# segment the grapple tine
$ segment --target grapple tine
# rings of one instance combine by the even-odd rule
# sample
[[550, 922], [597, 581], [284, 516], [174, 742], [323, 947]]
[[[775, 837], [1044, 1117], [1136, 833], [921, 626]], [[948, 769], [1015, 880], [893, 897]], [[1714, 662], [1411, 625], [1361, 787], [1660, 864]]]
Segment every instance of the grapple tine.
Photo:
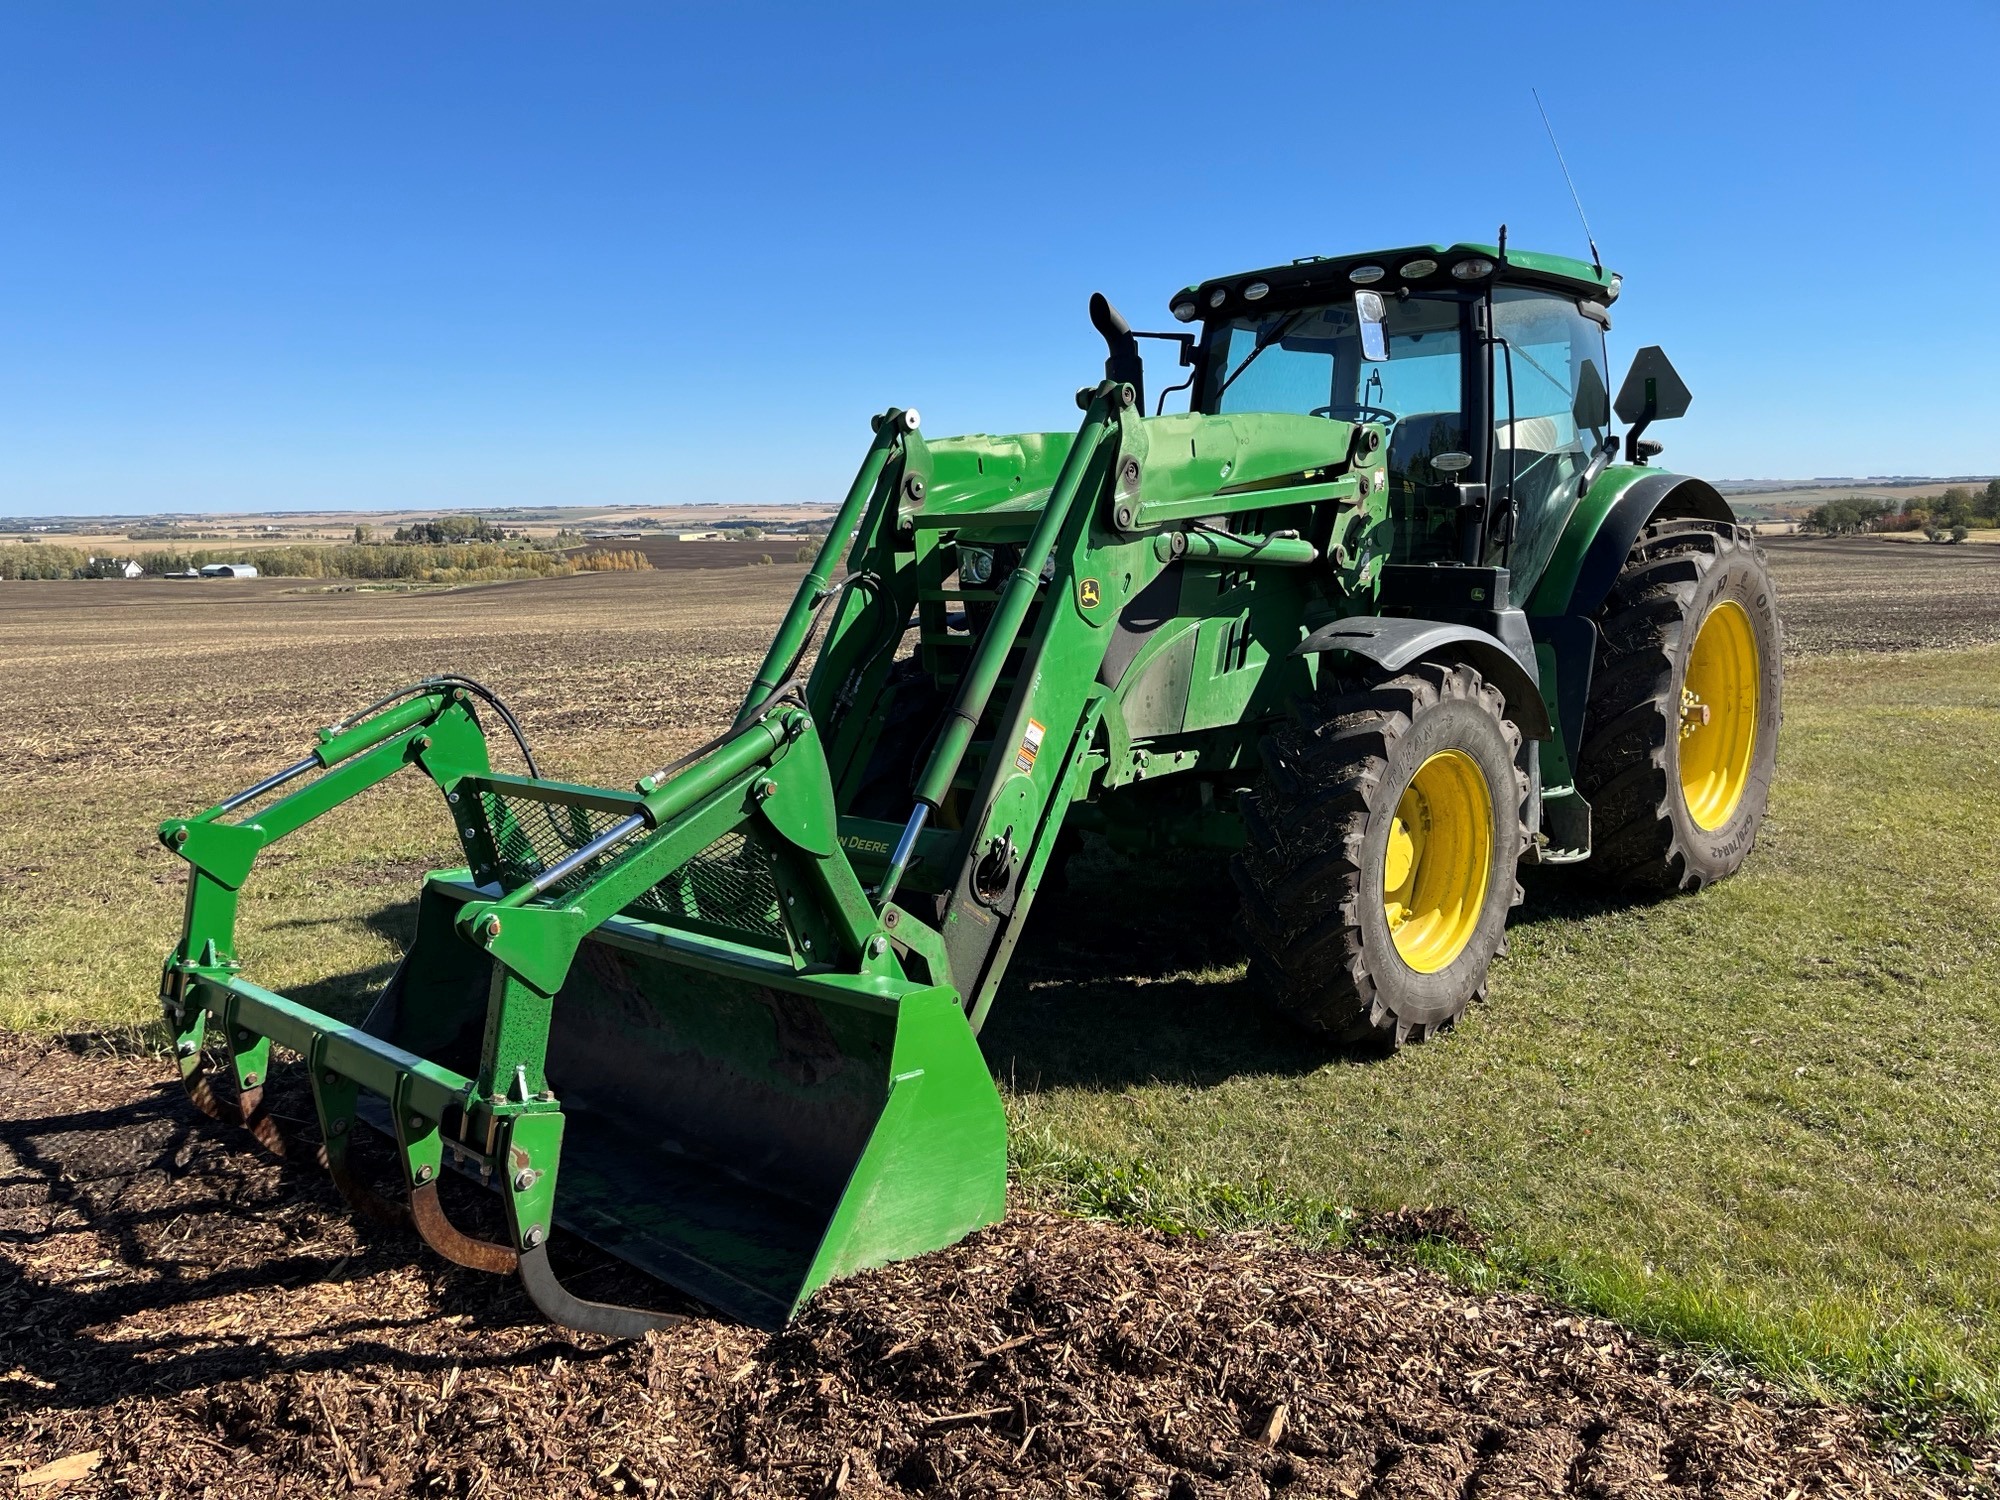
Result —
[[183, 1058], [181, 1072], [184, 1090], [192, 1103], [204, 1114], [219, 1121], [225, 1121], [228, 1116], [209, 1083], [204, 1060], [197, 1055], [192, 1065]]
[[179, 1069], [184, 1090], [192, 1103], [204, 1114], [219, 1121], [241, 1123], [265, 1149], [281, 1159], [287, 1155], [285, 1138], [277, 1123], [263, 1108], [264, 1088], [261, 1082], [248, 1088], [239, 1087], [233, 1111], [218, 1098], [210, 1080], [208, 1060], [201, 1044], [201, 1027], [197, 1026], [190, 1038], [184, 1036], [179, 1049]]
[[386, 1227], [399, 1229], [410, 1227], [411, 1215], [406, 1206], [380, 1194], [359, 1179], [348, 1166], [345, 1150], [333, 1151], [322, 1145], [320, 1157], [343, 1200], [358, 1213]]
[[502, 1158], [506, 1167], [502, 1187], [512, 1236], [519, 1245], [519, 1275], [534, 1305], [553, 1323], [576, 1330], [620, 1338], [633, 1338], [686, 1321], [685, 1316], [580, 1299], [566, 1289], [548, 1264], [547, 1249], [565, 1121], [559, 1112], [519, 1116], [510, 1125]]
[[238, 1109], [241, 1122], [262, 1146], [273, 1155], [282, 1158], [287, 1155], [287, 1144], [283, 1133], [274, 1118], [265, 1111], [263, 1103], [264, 1088], [261, 1084], [238, 1092]]
[[449, 1221], [438, 1199], [438, 1184], [443, 1168], [441, 1121], [424, 1115], [410, 1099], [406, 1079], [399, 1082], [390, 1100], [392, 1125], [407, 1188], [410, 1220], [425, 1243], [446, 1260], [472, 1269], [501, 1274], [513, 1273], [518, 1262], [514, 1249], [465, 1234]]
[[[180, 1024], [176, 1043], [176, 1059], [183, 1088], [191, 1102], [204, 1114], [219, 1121], [225, 1119], [225, 1113], [207, 1078], [207, 1060], [204, 1049], [207, 1025], [207, 1012], [199, 1006], [189, 1006]], [[180, 977], [170, 966], [163, 986], [162, 999], [169, 1007], [169, 1018], [181, 1017]]]
[[499, 1274], [510, 1274], [517, 1269], [519, 1258], [511, 1247], [466, 1235], [449, 1221], [439, 1200], [436, 1180], [414, 1186], [409, 1193], [409, 1218], [426, 1244], [445, 1259], [469, 1268]]
[[327, 1068], [325, 1037], [315, 1036], [305, 1054], [305, 1063], [322, 1137], [319, 1155], [343, 1200], [355, 1211], [385, 1227], [406, 1228], [410, 1217], [403, 1204], [382, 1196], [360, 1179], [350, 1165], [350, 1144], [358, 1100], [358, 1088], [353, 1081]]
[[578, 1298], [565, 1288], [548, 1264], [546, 1243], [541, 1243], [519, 1253], [519, 1271], [521, 1280], [535, 1306], [550, 1322], [571, 1329], [618, 1338], [638, 1338], [651, 1331], [668, 1328], [688, 1321], [684, 1315], [658, 1312], [617, 1304], [601, 1303]]

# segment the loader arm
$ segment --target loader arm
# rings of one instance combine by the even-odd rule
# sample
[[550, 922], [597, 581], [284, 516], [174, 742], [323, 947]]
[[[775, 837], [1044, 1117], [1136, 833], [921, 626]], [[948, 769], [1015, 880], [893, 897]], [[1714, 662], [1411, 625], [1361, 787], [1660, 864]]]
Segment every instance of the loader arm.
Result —
[[[1255, 770], [1258, 726], [1315, 668], [1290, 650], [1314, 618], [1337, 616], [1374, 583], [1384, 522], [1377, 440], [1353, 424], [1285, 415], [1145, 419], [1130, 385], [1108, 380], [1083, 393], [1077, 433], [925, 443], [912, 412], [889, 411], [728, 732], [622, 791], [494, 771], [470, 698], [455, 686], [429, 686], [326, 734], [311, 756], [161, 835], [192, 866], [185, 926], [161, 989], [191, 1096], [221, 1114], [203, 1064], [212, 1042], [229, 1052], [239, 1115], [272, 1150], [285, 1144], [261, 1105], [274, 1043], [305, 1058], [326, 1159], [344, 1193], [379, 1214], [350, 1148], [360, 1122], [390, 1138], [413, 1226], [446, 1258], [485, 1270], [515, 1271], [551, 1320], [617, 1335], [659, 1326], [666, 1314], [587, 1303], [565, 1291], [547, 1260], [551, 1228], [563, 1224], [712, 1305], [765, 1327], [783, 1323], [825, 1279], [952, 1242], [1005, 1209], [1005, 1115], [975, 1040], [1072, 811], [1170, 778], [1203, 788], [1194, 822], [1228, 837], [1227, 792]], [[234, 932], [239, 895], [262, 848], [407, 768], [438, 785], [467, 862], [426, 879], [412, 947], [359, 1026], [257, 985], [243, 975]], [[506, 1206], [506, 1241], [481, 1242], [451, 1226], [437, 1184], [449, 1165], [490, 1184]], [[898, 704], [914, 708], [918, 739], [887, 754]], [[981, 551], [1006, 561], [983, 586], [959, 576]]]
[[[1109, 380], [1078, 395], [1086, 413], [1079, 432], [910, 444], [855, 545], [853, 589], [818, 661], [807, 695], [829, 732], [842, 839], [874, 893], [937, 931], [948, 977], [977, 1028], [986, 1017], [1036, 890], [1073, 808], [1116, 790], [1181, 772], [1229, 789], [1255, 772], [1258, 724], [1311, 682], [1312, 665], [1291, 655], [1307, 621], [1336, 616], [1375, 585], [1388, 532], [1379, 445], [1354, 424], [1278, 414], [1144, 418], [1129, 387]], [[881, 745], [905, 694], [924, 699], [922, 754], [900, 766], [900, 808], [880, 797]], [[1214, 799], [1183, 833], [1193, 841], [1228, 842], [1234, 821]], [[967, 583], [960, 562], [977, 550], [1009, 559], [986, 586]]]

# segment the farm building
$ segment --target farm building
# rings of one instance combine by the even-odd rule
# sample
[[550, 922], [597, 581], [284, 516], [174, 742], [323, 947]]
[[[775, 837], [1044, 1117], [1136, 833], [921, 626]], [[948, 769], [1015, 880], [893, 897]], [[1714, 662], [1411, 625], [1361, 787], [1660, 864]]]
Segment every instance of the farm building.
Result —
[[203, 578], [256, 578], [259, 572], [255, 566], [245, 563], [213, 563], [201, 567], [200, 573]]

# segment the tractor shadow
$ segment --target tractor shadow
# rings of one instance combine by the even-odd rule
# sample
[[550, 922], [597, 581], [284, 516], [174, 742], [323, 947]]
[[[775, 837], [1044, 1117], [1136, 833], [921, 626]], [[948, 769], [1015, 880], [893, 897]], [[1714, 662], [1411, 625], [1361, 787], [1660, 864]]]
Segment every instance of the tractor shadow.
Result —
[[1205, 1088], [1241, 1074], [1303, 1074], [1336, 1063], [1364, 1063], [1380, 1056], [1380, 1050], [1343, 1048], [1288, 1021], [1266, 1005], [1243, 973], [1244, 954], [1231, 929], [1238, 901], [1223, 853], [1198, 849], [1128, 857], [1092, 840], [1068, 863], [1067, 885], [1038, 892], [1016, 956], [981, 1033], [981, 1045], [997, 1078], [1015, 1092], [1075, 1087], [1110, 1090], [1158, 1082]]
[[[1067, 887], [1039, 893], [1015, 958], [981, 1033], [981, 1045], [997, 1078], [1013, 1091], [1065, 1088], [1112, 1089], [1155, 1083], [1205, 1088], [1239, 1075], [1299, 1075], [1333, 1065], [1372, 1066], [1386, 1058], [1387, 1044], [1344, 1046], [1309, 1032], [1273, 1010], [1244, 973], [1245, 955], [1232, 930], [1238, 899], [1223, 853], [1185, 850], [1139, 857], [1119, 855], [1093, 839], [1069, 864]], [[1631, 908], [1636, 898], [1610, 891], [1582, 867], [1522, 867], [1525, 901], [1511, 914], [1510, 930], [1573, 922]]]
[[[546, 1324], [516, 1280], [460, 1269], [427, 1252], [407, 1227], [376, 1223], [341, 1200], [319, 1160], [309, 1094], [297, 1064], [274, 1069], [269, 1103], [288, 1140], [284, 1159], [262, 1152], [243, 1127], [198, 1113], [180, 1087], [162, 1029], [85, 1034], [43, 1044], [0, 1041], [0, 1356], [0, 1412], [86, 1410], [163, 1392], [198, 1393], [277, 1372], [338, 1372], [365, 1360], [412, 1372], [515, 1367], [557, 1354], [574, 1361], [601, 1357], [601, 1340], [580, 1345]], [[558, 1271], [581, 1295], [659, 1305], [660, 1286], [561, 1232], [551, 1241]], [[441, 1187], [448, 1214], [468, 1233], [493, 1239], [504, 1232], [494, 1196], [449, 1174]], [[386, 1194], [394, 1167], [385, 1142], [358, 1143], [364, 1171]], [[355, 1292], [326, 1295], [328, 1284], [356, 1283]]]
[[[286, 992], [289, 998], [341, 1020], [357, 1025], [365, 1016], [374, 999], [396, 970], [395, 960], [365, 969], [326, 977], [290, 987]], [[362, 924], [374, 935], [386, 941], [399, 954], [408, 950], [415, 937], [418, 903], [414, 898], [383, 907], [362, 918]], [[286, 943], [310, 942], [313, 929], [348, 919], [291, 918], [264, 927], [265, 946], [274, 947]]]

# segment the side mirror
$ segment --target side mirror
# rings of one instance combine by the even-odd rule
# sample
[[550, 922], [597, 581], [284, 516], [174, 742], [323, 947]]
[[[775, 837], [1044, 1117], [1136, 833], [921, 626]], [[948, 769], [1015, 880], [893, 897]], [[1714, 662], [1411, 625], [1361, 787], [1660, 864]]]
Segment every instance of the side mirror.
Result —
[[1643, 425], [1652, 421], [1677, 418], [1685, 414], [1691, 403], [1691, 393], [1659, 346], [1647, 346], [1638, 351], [1618, 394], [1615, 406], [1618, 417], [1627, 424]]
[[1628, 424], [1625, 455], [1628, 463], [1640, 463], [1659, 451], [1659, 443], [1641, 441], [1641, 434], [1652, 421], [1681, 417], [1691, 404], [1691, 394], [1659, 346], [1646, 346], [1637, 353], [1617, 396], [1615, 409], [1620, 419]]
[[1573, 418], [1579, 430], [1600, 431], [1609, 426], [1610, 415], [1609, 392], [1593, 360], [1585, 360], [1580, 370], [1573, 402]]
[[1384, 322], [1386, 310], [1382, 295], [1369, 289], [1355, 292], [1355, 308], [1360, 334], [1364, 360], [1371, 362], [1380, 362], [1389, 359]]

